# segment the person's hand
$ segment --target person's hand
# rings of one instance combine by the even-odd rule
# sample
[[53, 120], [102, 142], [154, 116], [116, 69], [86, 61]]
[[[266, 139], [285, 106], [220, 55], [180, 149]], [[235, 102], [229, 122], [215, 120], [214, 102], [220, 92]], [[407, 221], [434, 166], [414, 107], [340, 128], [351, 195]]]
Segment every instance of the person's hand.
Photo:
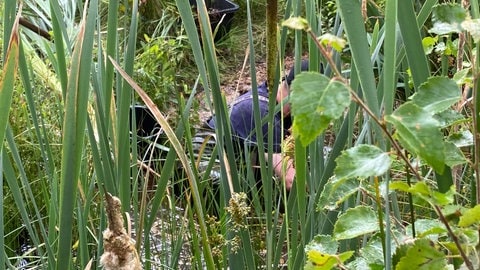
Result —
[[284, 100], [286, 99], [284, 98], [288, 97], [290, 90], [290, 88], [286, 82], [287, 81], [282, 81], [279, 85], [276, 98], [277, 104], [281, 104], [283, 101], [283, 115], [284, 117], [289, 115], [290, 113], [290, 104]]
[[295, 175], [296, 172], [294, 167], [293, 160], [291, 159], [283, 159], [286, 157], [280, 153], [273, 153], [272, 158], [273, 168], [275, 176], [280, 177], [283, 181], [285, 184], [286, 190], [288, 191], [292, 188]]

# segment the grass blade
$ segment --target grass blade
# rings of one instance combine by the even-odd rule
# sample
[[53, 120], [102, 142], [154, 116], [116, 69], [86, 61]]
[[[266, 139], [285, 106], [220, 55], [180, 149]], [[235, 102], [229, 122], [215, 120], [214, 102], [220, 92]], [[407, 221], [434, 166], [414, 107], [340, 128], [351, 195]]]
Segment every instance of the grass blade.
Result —
[[5, 134], [8, 121], [9, 117], [10, 107], [14, 88], [14, 84], [17, 71], [18, 62], [19, 54], [19, 46], [18, 23], [20, 17], [21, 11], [21, 7], [20, 9], [14, 23], [9, 40], [7, 52], [6, 54], [5, 65], [3, 69], [3, 76], [0, 82], [0, 113], [3, 117], [0, 117], [0, 151], [2, 150], [3, 142], [5, 138]]
[[74, 207], [76, 199], [79, 178], [85, 137], [88, 95], [90, 87], [90, 71], [91, 67], [94, 31], [95, 27], [97, 13], [95, 9], [98, 8], [97, 0], [93, 0], [91, 4], [86, 3], [82, 20], [73, 55], [68, 82], [68, 88], [65, 97], [65, 115], [63, 129], [63, 140], [60, 198], [59, 238], [56, 269], [69, 269], [71, 265], [71, 251], [72, 233], [74, 225], [73, 220]]
[[146, 94], [110, 56], [110, 60], [113, 64], [115, 68], [140, 96], [155, 118], [165, 132], [177, 154], [187, 174], [193, 197], [195, 209], [197, 213], [199, 226], [201, 231], [201, 238], [207, 269], [214, 269], [214, 263], [210, 247], [208, 241], [208, 236], [206, 227], [204, 214], [202, 208], [202, 204], [200, 200], [200, 196], [195, 178], [184, 150], [175, 134], [166, 120], [153, 102]]

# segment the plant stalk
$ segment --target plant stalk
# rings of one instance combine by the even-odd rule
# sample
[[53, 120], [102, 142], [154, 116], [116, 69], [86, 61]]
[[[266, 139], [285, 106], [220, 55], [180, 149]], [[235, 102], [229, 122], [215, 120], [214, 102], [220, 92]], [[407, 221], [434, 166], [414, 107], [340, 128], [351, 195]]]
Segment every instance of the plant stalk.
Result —
[[267, 52], [267, 83], [270, 88], [274, 85], [275, 72], [276, 72], [278, 50], [277, 47], [277, 28], [278, 0], [267, 0], [266, 11], [266, 34], [267, 38], [266, 42]]
[[440, 207], [437, 205], [433, 205], [434, 208], [443, 224], [445, 225], [448, 232], [450, 236], [454, 242], [461, 256], [465, 263], [465, 264], [469, 270], [474, 270], [474, 267], [472, 263], [468, 258], [463, 249], [461, 243], [460, 243], [458, 238], [452, 230], [448, 222], [445, 217], [441, 211]]

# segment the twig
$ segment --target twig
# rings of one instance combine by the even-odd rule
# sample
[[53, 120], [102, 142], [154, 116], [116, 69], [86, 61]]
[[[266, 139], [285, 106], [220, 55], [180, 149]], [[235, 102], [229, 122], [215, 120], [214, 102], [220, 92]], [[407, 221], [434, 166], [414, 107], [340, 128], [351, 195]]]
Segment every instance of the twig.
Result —
[[347, 83], [347, 81], [342, 75], [329, 55], [327, 51], [324, 47], [318, 40], [313, 32], [308, 28], [307, 33], [311, 36], [321, 53], [328, 62], [330, 66], [335, 74], [335, 78], [343, 82], [348, 88], [354, 100], [359, 106], [363, 108], [368, 115], [375, 121], [386, 135], [393, 146], [402, 160], [404, 160], [409, 168], [410, 168], [415, 175], [418, 180], [422, 180], [423, 179], [418, 172], [413, 166], [408, 159], [403, 153], [402, 149], [397, 142], [392, 136], [389, 132], [384, 122], [379, 119], [360, 98], [357, 94]]
[[36, 25], [35, 25], [26, 19], [22, 17], [21, 17], [19, 21], [20, 25], [21, 25], [36, 33], [42, 37], [43, 37], [49, 41], [52, 41], [52, 37], [50, 34], [50, 33]]
[[474, 270], [474, 267], [472, 263], [468, 258], [464, 251], [458, 238], [454, 233], [445, 217], [441, 211], [440, 207], [437, 205], [433, 204], [433, 206], [439, 217], [442, 222], [446, 227], [447, 231], [457, 247], [460, 254], [465, 263], [465, 264], [469, 270]]

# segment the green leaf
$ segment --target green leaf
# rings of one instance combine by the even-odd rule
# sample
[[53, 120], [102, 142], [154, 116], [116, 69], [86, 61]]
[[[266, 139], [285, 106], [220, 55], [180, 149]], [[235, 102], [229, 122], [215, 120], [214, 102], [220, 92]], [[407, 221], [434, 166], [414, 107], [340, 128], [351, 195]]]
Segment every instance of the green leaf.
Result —
[[448, 191], [444, 193], [443, 192], [433, 191], [431, 195], [431, 197], [433, 200], [433, 204], [443, 206], [451, 204], [454, 202], [454, 196], [456, 192], [455, 189], [456, 188], [452, 185]]
[[[355, 257], [355, 259], [347, 264], [346, 267], [346, 269], [372, 269], [364, 258], [360, 257]], [[382, 267], [379, 269], [384, 269], [384, 267]]]
[[358, 180], [353, 178], [346, 179], [344, 178], [340, 179], [335, 177], [331, 177], [328, 181], [324, 187], [319, 199], [317, 206], [317, 210], [322, 210], [324, 209], [332, 211], [338, 208], [340, 204], [346, 200], [349, 196], [355, 193], [359, 190], [361, 186]]
[[292, 114], [294, 116], [293, 129], [293, 133], [298, 138], [304, 147], [310, 143], [327, 128], [330, 122], [342, 116], [346, 108], [350, 103], [350, 94], [346, 85], [338, 81], [331, 80], [327, 77], [321, 74], [313, 72], [304, 72], [296, 76], [291, 87], [292, 90], [290, 99]]
[[434, 7], [432, 13], [432, 17], [433, 27], [429, 31], [430, 33], [434, 33], [438, 35], [443, 35], [451, 33], [458, 33], [462, 31], [461, 23], [465, 20], [467, 16], [467, 12], [464, 8], [457, 4], [442, 4]]
[[337, 36], [333, 35], [329, 33], [327, 33], [322, 35], [317, 39], [321, 42], [320, 43], [326, 46], [330, 46], [338, 52], [340, 52], [343, 50], [346, 45], [346, 40]]
[[440, 125], [438, 121], [434, 119], [432, 115], [411, 102], [407, 102], [399, 107], [392, 115], [387, 115], [386, 119], [389, 123], [393, 124], [396, 129], [396, 135], [401, 144], [409, 151], [420, 157], [436, 171], [439, 173], [443, 173], [445, 163], [445, 159], [443, 137], [439, 127]]
[[304, 269], [329, 269], [333, 268], [336, 264], [342, 263], [353, 255], [353, 251], [346, 252], [338, 255], [336, 255], [338, 248], [339, 244], [332, 236], [328, 235], [318, 235], [306, 246], [305, 250], [307, 255], [307, 261]]
[[462, 227], [467, 227], [477, 223], [480, 221], [480, 205], [476, 205], [475, 207], [470, 209], [466, 210], [460, 218], [458, 225]]
[[433, 51], [434, 47], [438, 40], [438, 37], [436, 36], [434, 37], [426, 37], [422, 39], [422, 44], [426, 55], [430, 54]]
[[370, 265], [374, 264], [378, 265], [383, 263], [383, 253], [382, 240], [379, 234], [375, 234], [374, 236], [369, 239], [367, 244], [363, 247], [361, 248], [360, 252], [363, 259], [365, 259], [369, 266]]
[[306, 247], [306, 251], [313, 250], [314, 250], [318, 251], [322, 253], [332, 254], [336, 254], [338, 250], [338, 242], [330, 235], [318, 235], [314, 237], [314, 238]]
[[464, 30], [465, 30], [471, 35], [475, 42], [479, 42], [480, 40], [480, 19], [468, 19], [464, 21], [463, 21], [461, 25]]
[[428, 185], [423, 181], [419, 182], [418, 182], [411, 186], [408, 191], [409, 192], [415, 195], [424, 196], [429, 196], [432, 192], [432, 191]]
[[471, 72], [471, 67], [468, 67], [456, 72], [453, 76], [453, 79], [458, 85], [467, 84], [471, 86], [473, 80]]
[[446, 110], [441, 112], [434, 115], [434, 119], [438, 120], [441, 128], [445, 128], [455, 124], [459, 124], [459, 123], [467, 121], [464, 116], [460, 113], [452, 109], [448, 109]]
[[392, 257], [392, 262], [395, 267], [394, 268], [394, 269], [398, 269], [396, 267], [402, 258], [406, 256], [409, 248], [409, 245], [405, 244], [401, 245], [399, 245], [395, 250], [395, 252]]
[[453, 185], [448, 192], [444, 193], [432, 190], [424, 181], [418, 182], [413, 185], [409, 187], [407, 183], [398, 181], [390, 182], [390, 189], [395, 190], [399, 190], [410, 193], [419, 197], [432, 204], [441, 205], [447, 205], [453, 203], [453, 200], [455, 192]]
[[379, 230], [378, 219], [375, 212], [371, 207], [363, 206], [357, 206], [357, 207], [348, 209], [344, 214], [340, 215], [334, 227], [334, 237], [338, 240], [349, 239], [366, 234], [374, 232]]
[[391, 183], [390, 181], [389, 188], [391, 190], [399, 190], [405, 192], [409, 192], [410, 187], [406, 182], [396, 181], [392, 181]]
[[427, 82], [423, 83], [419, 88], [417, 93], [412, 96], [412, 100], [414, 104], [428, 112], [435, 114], [443, 111], [447, 109], [461, 98], [461, 94], [460, 90], [455, 81], [445, 77], [430, 77]]
[[[431, 219], [418, 219], [416, 220], [415, 221], [415, 228], [417, 235], [417, 237], [421, 238], [425, 237], [429, 235], [433, 237], [433, 236], [445, 233], [446, 231], [445, 227], [439, 220]], [[412, 228], [411, 224], [407, 226], [406, 231], [407, 235], [412, 235]]]
[[11, 104], [14, 88], [15, 78], [17, 70], [19, 54], [19, 46], [18, 23], [20, 16], [21, 10], [14, 23], [13, 27], [9, 41], [2, 75], [0, 77], [0, 115], [2, 115], [0, 118], [0, 152], [1, 152], [5, 136], [6, 128], [8, 123], [9, 115]]
[[336, 160], [337, 166], [335, 170], [336, 177], [341, 179], [346, 178], [378, 176], [383, 175], [390, 167], [391, 161], [387, 153], [384, 152], [376, 146], [370, 145], [358, 145], [343, 152]]
[[320, 252], [316, 250], [308, 250], [307, 253], [307, 260], [304, 270], [330, 270], [335, 266], [339, 264], [343, 264], [343, 262], [349, 259], [354, 253], [354, 251], [348, 251], [337, 255], [333, 254], [328, 254]]
[[291, 17], [283, 22], [282, 25], [292, 29], [299, 30], [305, 30], [309, 29], [309, 25], [307, 20], [303, 18], [299, 17]]
[[434, 245], [431, 245], [430, 241], [426, 239], [420, 239], [415, 241], [414, 245], [410, 247], [407, 251], [406, 255], [401, 258], [395, 269], [398, 270], [407, 270], [416, 269], [420, 270], [435, 269], [444, 269], [446, 266], [446, 262], [445, 255], [441, 252], [435, 249]]
[[467, 147], [472, 146], [474, 142], [473, 138], [473, 134], [468, 130], [464, 130], [457, 133], [452, 134], [448, 137], [447, 141], [452, 143], [456, 145], [454, 146], [461, 147]]
[[445, 162], [447, 166], [452, 167], [458, 165], [464, 164], [468, 162], [463, 153], [454, 143], [450, 142], [446, 142], [445, 145], [445, 155], [446, 157]]

